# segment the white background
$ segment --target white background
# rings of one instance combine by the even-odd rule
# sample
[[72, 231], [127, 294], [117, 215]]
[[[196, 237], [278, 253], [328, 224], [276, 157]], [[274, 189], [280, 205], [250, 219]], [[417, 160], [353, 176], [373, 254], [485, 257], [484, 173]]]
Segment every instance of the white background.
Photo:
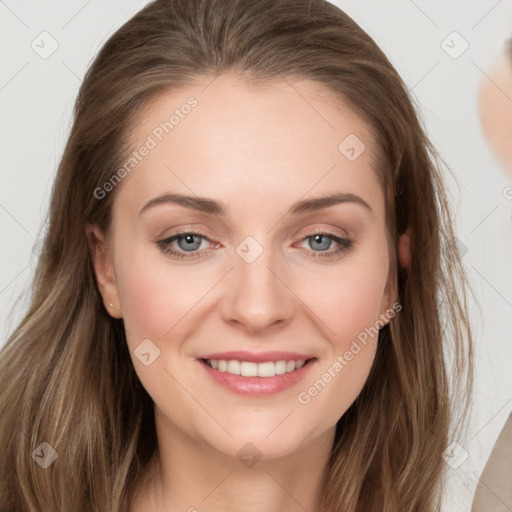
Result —
[[[468, 512], [477, 481], [492, 447], [512, 407], [512, 338], [512, 201], [504, 198], [503, 189], [512, 184], [484, 140], [477, 113], [477, 89], [482, 80], [489, 80], [489, 67], [507, 37], [512, 36], [512, 0], [451, 1], [435, 0], [389, 0], [385, 2], [348, 0], [335, 2], [376, 40], [395, 66], [416, 98], [418, 108], [433, 142], [457, 177], [449, 181], [458, 239], [468, 249], [463, 259], [476, 294], [480, 311], [472, 304], [472, 317], [477, 345], [476, 391], [468, 438], [456, 440], [470, 453], [468, 459], [457, 469], [449, 469], [450, 483], [443, 510], [447, 512]], [[1, 0], [0, 5], [2, 72], [0, 76], [1, 141], [0, 191], [0, 325], [2, 345], [27, 305], [26, 293], [34, 267], [37, 244], [44, 219], [53, 178], [70, 126], [73, 103], [86, 68], [108, 37], [147, 2], [143, 1], [69, 0], [65, 2]], [[442, 49], [441, 42], [455, 30], [469, 43], [469, 48], [454, 60]], [[58, 42], [58, 48], [48, 59], [42, 59], [30, 46], [44, 30]]]

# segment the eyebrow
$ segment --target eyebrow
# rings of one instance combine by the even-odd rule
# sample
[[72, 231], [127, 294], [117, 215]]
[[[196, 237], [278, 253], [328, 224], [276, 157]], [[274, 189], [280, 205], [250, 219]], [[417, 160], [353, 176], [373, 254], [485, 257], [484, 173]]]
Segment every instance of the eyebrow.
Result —
[[[143, 207], [139, 212], [139, 216], [153, 207], [164, 204], [176, 204], [188, 208], [200, 211], [208, 214], [215, 215], [225, 216], [228, 210], [226, 206], [223, 202], [204, 197], [190, 196], [174, 193], [169, 193], [150, 200]], [[368, 203], [358, 196], [351, 193], [333, 193], [328, 195], [299, 201], [293, 204], [286, 214], [297, 215], [319, 211], [337, 204], [350, 203], [356, 204], [362, 206], [369, 214], [374, 214], [374, 212]]]

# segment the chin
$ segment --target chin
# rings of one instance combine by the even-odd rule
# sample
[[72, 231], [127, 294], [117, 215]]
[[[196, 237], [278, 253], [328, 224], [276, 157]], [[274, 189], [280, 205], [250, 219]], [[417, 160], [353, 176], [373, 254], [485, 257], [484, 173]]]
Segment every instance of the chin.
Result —
[[278, 429], [269, 435], [272, 429], [266, 428], [259, 430], [253, 428], [249, 432], [242, 430], [230, 431], [234, 437], [232, 438], [227, 435], [213, 439], [205, 439], [205, 441], [210, 447], [223, 454], [229, 457], [235, 458], [244, 464], [250, 466], [247, 461], [262, 461], [276, 459], [289, 456], [300, 451], [302, 447], [307, 440], [304, 434], [300, 432], [295, 432], [283, 427], [282, 432], [278, 433]]

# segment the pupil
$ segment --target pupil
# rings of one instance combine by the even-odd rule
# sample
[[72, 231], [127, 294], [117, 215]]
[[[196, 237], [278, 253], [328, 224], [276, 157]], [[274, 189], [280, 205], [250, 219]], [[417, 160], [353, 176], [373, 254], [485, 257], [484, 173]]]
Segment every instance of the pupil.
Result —
[[[189, 235], [185, 235], [179, 238], [178, 240], [178, 244], [180, 248], [186, 251], [188, 251], [198, 249], [201, 243], [201, 239], [198, 237], [196, 241], [194, 243], [194, 237], [196, 237], [196, 235], [190, 234]], [[185, 240], [186, 242], [185, 247], [183, 247], [181, 241]]]
[[[330, 240], [327, 236], [319, 234], [320, 235], [314, 235], [314, 243], [318, 243], [322, 246], [316, 248], [322, 250], [326, 250], [328, 249], [330, 244]], [[324, 239], [324, 243], [322, 245], [322, 239]]]

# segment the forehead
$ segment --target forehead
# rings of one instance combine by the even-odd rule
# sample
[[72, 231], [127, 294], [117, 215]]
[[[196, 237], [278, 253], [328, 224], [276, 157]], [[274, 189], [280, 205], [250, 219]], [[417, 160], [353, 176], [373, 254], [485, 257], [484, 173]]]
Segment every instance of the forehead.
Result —
[[[235, 75], [230, 74], [197, 81], [177, 90], [164, 92], [153, 98], [136, 118], [129, 136], [134, 152], [144, 145], [152, 146], [121, 185], [135, 202], [142, 196], [146, 199], [155, 194], [173, 190], [205, 196], [215, 196], [227, 204], [245, 198], [254, 204], [285, 199], [288, 195], [295, 200], [308, 194], [344, 189], [356, 193], [365, 192], [367, 197], [379, 193], [377, 174], [379, 150], [366, 123], [322, 85], [308, 80], [293, 81], [287, 78], [259, 84], [250, 83]], [[374, 202], [383, 198], [373, 197]]]

